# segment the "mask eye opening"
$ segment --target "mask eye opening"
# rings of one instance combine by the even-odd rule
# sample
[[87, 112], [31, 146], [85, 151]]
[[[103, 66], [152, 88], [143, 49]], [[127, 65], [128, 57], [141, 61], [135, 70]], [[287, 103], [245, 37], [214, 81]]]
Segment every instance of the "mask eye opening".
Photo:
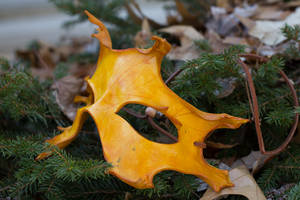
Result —
[[140, 135], [149, 140], [157, 143], [168, 144], [172, 144], [177, 143], [178, 139], [178, 134], [177, 129], [170, 119], [162, 113], [156, 111], [156, 113], [151, 115], [147, 115], [146, 112], [147, 106], [139, 104], [135, 104], [129, 103], [123, 107], [116, 113], [130, 124]]

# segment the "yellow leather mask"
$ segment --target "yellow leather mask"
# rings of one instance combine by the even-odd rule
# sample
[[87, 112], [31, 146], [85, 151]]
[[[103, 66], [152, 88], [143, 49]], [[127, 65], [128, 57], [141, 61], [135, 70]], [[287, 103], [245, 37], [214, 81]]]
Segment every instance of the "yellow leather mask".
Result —
[[[92, 35], [100, 41], [101, 48], [96, 70], [93, 76], [87, 80], [90, 97], [77, 97], [75, 100], [85, 102], [86, 106], [78, 109], [76, 117], [72, 126], [63, 129], [61, 134], [47, 141], [49, 143], [64, 149], [76, 137], [87, 115], [90, 114], [94, 120], [98, 128], [106, 161], [112, 164], [109, 172], [128, 184], [139, 189], [153, 187], [152, 179], [154, 175], [164, 170], [174, 170], [182, 173], [195, 175], [205, 181], [216, 191], [220, 191], [222, 188], [232, 186], [227, 171], [218, 169], [210, 165], [204, 160], [202, 148], [194, 145], [195, 142], [203, 142], [209, 132], [219, 128], [237, 128], [248, 120], [235, 117], [225, 114], [212, 114], [200, 111], [179, 97], [167, 87], [162, 79], [160, 72], [161, 61], [171, 48], [170, 44], [164, 39], [154, 36], [155, 44], [150, 49], [139, 49], [135, 48], [120, 50], [112, 49], [110, 36], [105, 26], [87, 11], [90, 22], [99, 26], [98, 33]], [[176, 127], [178, 132], [178, 142], [173, 144], [163, 144], [150, 141], [142, 136], [125, 120], [116, 113], [125, 105], [131, 103], [140, 104], [154, 108], [168, 117]], [[48, 153], [39, 154], [38, 159], [46, 157]]]

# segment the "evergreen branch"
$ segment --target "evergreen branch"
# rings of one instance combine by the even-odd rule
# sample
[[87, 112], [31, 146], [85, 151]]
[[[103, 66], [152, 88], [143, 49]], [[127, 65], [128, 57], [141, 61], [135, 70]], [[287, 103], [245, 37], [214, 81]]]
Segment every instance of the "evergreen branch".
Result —
[[288, 196], [288, 200], [298, 200], [300, 195], [300, 183], [299, 183], [296, 185], [289, 191]]
[[175, 142], [178, 142], [178, 139], [170, 133], [162, 128], [158, 125], [156, 124], [152, 118], [153, 117], [148, 116], [147, 118], [149, 123], [150, 123], [152, 127], [158, 130], [158, 131], [166, 136]]
[[268, 177], [263, 186], [265, 187], [263, 187], [264, 189], [267, 185], [268, 183], [269, 185], [270, 181], [274, 174], [275, 170], [275, 168], [270, 169], [272, 170]]
[[120, 191], [114, 191], [100, 190], [96, 190], [98, 191], [84, 192], [82, 194], [70, 196], [68, 196], [72, 198], [79, 197], [84, 195], [95, 194], [100, 194], [98, 193], [103, 194], [111, 194], [120, 193], [124, 193]]
[[277, 168], [293, 169], [300, 169], [300, 166], [287, 166], [279, 165], [274, 166]]

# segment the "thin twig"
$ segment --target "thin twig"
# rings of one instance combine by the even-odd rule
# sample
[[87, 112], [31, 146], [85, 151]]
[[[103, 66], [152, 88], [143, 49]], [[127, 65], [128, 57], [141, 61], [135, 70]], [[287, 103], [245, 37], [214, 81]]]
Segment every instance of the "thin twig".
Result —
[[262, 62], [266, 62], [270, 59], [257, 55], [258, 54], [239, 54], [240, 57], [246, 57], [254, 59], [258, 60], [257, 59]]
[[253, 106], [252, 101], [250, 95], [249, 89], [247, 81], [245, 81], [246, 90], [247, 96], [249, 102], [250, 108], [251, 113], [253, 113]]
[[123, 107], [122, 109], [128, 113], [129, 114], [141, 119], [146, 119], [147, 115], [144, 114], [144, 115], [137, 113], [134, 111], [128, 108]]
[[[289, 134], [286, 139], [277, 149], [270, 151], [266, 151], [265, 148], [262, 133], [260, 126], [259, 115], [259, 111], [257, 98], [253, 81], [249, 68], [241, 59], [237, 60], [244, 70], [246, 74], [246, 77], [250, 91], [253, 107], [253, 112], [252, 112], [254, 119], [256, 130], [259, 146], [259, 148], [262, 154], [267, 155], [275, 155], [282, 152], [287, 146], [291, 140], [296, 130], [298, 124], [299, 118], [299, 116], [297, 112], [295, 115], [294, 124]], [[288, 85], [291, 91], [293, 98], [294, 102], [294, 106], [297, 107], [299, 106], [298, 98], [295, 90], [293, 86], [286, 75], [282, 70], [279, 70], [279, 71], [281, 75]], [[253, 54], [242, 54], [239, 56], [244, 57], [250, 57], [259, 59], [264, 62], [268, 60], [267, 59], [263, 57]]]
[[179, 69], [177, 70], [171, 74], [165, 82], [165, 84], [168, 84], [173, 81], [176, 76], [180, 74], [183, 70], [184, 69]]
[[153, 126], [152, 127], [158, 130], [163, 134], [170, 138], [171, 139], [176, 142], [178, 142], [178, 139], [170, 133], [162, 128], [154, 122], [154, 121], [149, 115], [147, 118], [149, 123]]

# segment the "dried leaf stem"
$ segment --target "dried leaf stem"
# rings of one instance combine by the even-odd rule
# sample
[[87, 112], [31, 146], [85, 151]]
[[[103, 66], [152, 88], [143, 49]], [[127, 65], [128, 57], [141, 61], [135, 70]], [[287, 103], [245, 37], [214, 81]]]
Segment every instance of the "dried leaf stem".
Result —
[[163, 134], [170, 138], [171, 139], [176, 142], [178, 142], [178, 139], [170, 133], [162, 128], [154, 122], [154, 120], [149, 116], [147, 116], [147, 118], [148, 122], [152, 125], [151, 126], [159, 131]]
[[[268, 155], [272, 155], [274, 156], [282, 152], [287, 146], [290, 142], [296, 130], [298, 124], [299, 118], [299, 117], [298, 113], [295, 114], [294, 123], [291, 129], [289, 134], [286, 139], [277, 149], [270, 151], [266, 151], [265, 148], [261, 129], [260, 125], [259, 114], [259, 110], [257, 98], [253, 81], [248, 65], [246, 65], [241, 59], [237, 59], [238, 62], [242, 67], [246, 74], [246, 78], [248, 83], [248, 86], [250, 90], [252, 104], [251, 101], [250, 104], [251, 106], [251, 103], [253, 107], [252, 112], [254, 119], [256, 130], [259, 146], [260, 152], [263, 154]], [[296, 92], [293, 85], [292, 84], [289, 80], [286, 74], [281, 70], [279, 70], [280, 73], [283, 78], [288, 85], [291, 91], [293, 98], [294, 102], [294, 106], [297, 107], [299, 106], [298, 98]], [[252, 54], [242, 54], [239, 56], [244, 57], [246, 57], [255, 58], [260, 60], [264, 62], [265, 62], [269, 59], [267, 59], [258, 55]]]

